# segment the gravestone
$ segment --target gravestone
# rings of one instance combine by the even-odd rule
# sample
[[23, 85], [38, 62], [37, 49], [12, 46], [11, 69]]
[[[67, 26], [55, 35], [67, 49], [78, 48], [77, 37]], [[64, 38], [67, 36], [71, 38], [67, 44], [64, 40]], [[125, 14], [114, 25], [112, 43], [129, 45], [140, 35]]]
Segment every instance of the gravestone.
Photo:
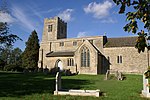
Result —
[[29, 73], [29, 70], [28, 69], [24, 69], [23, 72], [25, 74]]
[[147, 78], [146, 78], [144, 74], [143, 75], [143, 88], [142, 93], [144, 97], [150, 97], [149, 87], [149, 83]]
[[55, 83], [56, 87], [56, 88], [54, 92], [54, 95], [73, 95], [86, 96], [92, 96], [99, 97], [100, 95], [100, 90], [99, 89], [95, 90], [73, 90], [71, 89], [67, 90], [61, 89], [61, 73], [59, 72], [57, 72], [56, 77], [56, 85]]
[[117, 77], [118, 80], [123, 80], [123, 76], [121, 72], [118, 72]]
[[46, 76], [49, 72], [49, 70], [46, 66], [43, 71]]
[[57, 91], [61, 90], [61, 76], [60, 72], [57, 72], [56, 77], [56, 90], [54, 91], [59, 92]]
[[106, 78], [104, 79], [108, 80], [112, 75], [110, 74], [114, 74], [115, 78], [115, 79], [119, 80], [123, 80], [123, 76], [121, 72], [114, 70], [107, 70], [106, 74]]

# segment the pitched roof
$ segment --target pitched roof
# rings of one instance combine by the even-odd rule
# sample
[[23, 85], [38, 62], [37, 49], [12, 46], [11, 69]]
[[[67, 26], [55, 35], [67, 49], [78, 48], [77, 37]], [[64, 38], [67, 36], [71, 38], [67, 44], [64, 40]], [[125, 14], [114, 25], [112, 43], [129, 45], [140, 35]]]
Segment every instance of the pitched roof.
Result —
[[70, 51], [66, 51], [54, 52], [53, 51], [48, 53], [47, 52], [46, 57], [56, 57], [69, 56], [74, 56], [74, 52]]
[[113, 38], [107, 38], [107, 43], [103, 46], [106, 47], [134, 47], [135, 46], [137, 37], [136, 36], [134, 37], [127, 37]]

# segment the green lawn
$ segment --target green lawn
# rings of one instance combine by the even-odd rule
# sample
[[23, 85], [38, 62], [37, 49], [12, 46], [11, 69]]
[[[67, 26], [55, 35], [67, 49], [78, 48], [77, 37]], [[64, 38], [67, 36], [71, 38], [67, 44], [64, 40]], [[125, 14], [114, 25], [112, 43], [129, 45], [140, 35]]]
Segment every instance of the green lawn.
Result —
[[102, 93], [103, 91], [103, 96], [99, 97], [100, 98], [94, 97], [90, 97], [70, 96], [54, 96], [53, 93], [55, 85], [55, 77], [49, 75], [37, 74], [25, 74], [27, 75], [20, 73], [8, 73], [0, 72], [0, 100], [146, 100], [146, 98], [141, 98], [140, 95], [142, 88], [142, 76], [140, 75], [126, 75], [126, 80], [121, 81], [113, 80], [104, 80], [105, 76], [103, 75], [85, 75], [67, 76], [63, 76], [62, 79], [62, 87], [65, 89], [70, 89], [68, 88], [75, 89], [100, 89]]

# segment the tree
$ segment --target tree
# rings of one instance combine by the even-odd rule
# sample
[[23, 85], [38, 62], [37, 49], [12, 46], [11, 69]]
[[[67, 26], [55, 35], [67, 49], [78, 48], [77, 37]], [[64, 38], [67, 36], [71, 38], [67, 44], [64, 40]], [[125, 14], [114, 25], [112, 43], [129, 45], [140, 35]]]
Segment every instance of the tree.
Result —
[[28, 69], [31, 70], [33, 70], [37, 68], [38, 67], [38, 63], [39, 51], [39, 40], [37, 34], [38, 33], [34, 30], [29, 37], [27, 42], [26, 43], [26, 47], [24, 52], [23, 53], [23, 57], [22, 58], [23, 62], [23, 66]]
[[1, 50], [3, 46], [4, 47], [6, 45], [12, 45], [16, 40], [20, 39], [21, 40], [18, 36], [13, 34], [9, 34], [9, 31], [8, 24], [5, 22], [6, 23], [0, 22], [0, 48]]
[[[113, 0], [117, 5], [121, 5], [120, 7], [119, 14], [121, 14], [125, 13], [126, 8], [129, 7], [130, 7], [131, 11], [128, 11], [126, 14], [126, 20], [129, 22], [124, 26], [124, 30], [128, 32], [131, 32], [135, 34], [138, 34], [138, 36], [135, 47], [137, 48], [139, 53], [142, 51], [143, 53], [144, 51], [146, 46], [147, 47], [149, 51], [149, 45], [147, 45], [146, 37], [148, 36], [148, 33], [145, 33], [144, 30], [142, 30], [139, 32], [137, 32], [138, 28], [138, 21], [142, 21], [140, 22], [144, 23], [144, 28], [148, 30], [149, 34], [150, 32], [150, 0]], [[150, 39], [149, 36], [148, 39]]]
[[22, 54], [22, 50], [19, 48], [14, 48], [11, 53], [11, 61], [10, 59], [11, 62], [10, 63], [17, 65], [15, 66], [20, 66], [21, 68], [22, 64], [21, 56]]
[[13, 47], [11, 45], [9, 46], [6, 45], [5, 48], [3, 48], [0, 52], [0, 59], [4, 61], [6, 64], [10, 64], [10, 58], [11, 60], [10, 56], [11, 58], [11, 54]]
[[9, 64], [10, 58], [11, 53], [10, 55], [12, 48], [12, 46], [7, 46], [6, 44], [5, 49], [4, 47], [1, 51], [0, 49], [0, 66], [3, 71], [3, 69], [4, 67]]
[[[7, 22], [0, 21], [0, 49], [1, 49], [6, 45], [12, 45], [16, 40], [20, 40], [22, 39], [17, 36], [18, 35], [10, 34], [9, 26]], [[6, 3], [7, 2], [3, 1], [1, 6], [0, 7], [0, 14], [7, 14], [5, 13], [9, 14], [10, 14], [10, 13], [6, 5]]]
[[0, 69], [2, 70], [6, 69], [4, 70], [14, 70], [21, 71], [22, 67], [22, 63], [21, 56], [22, 52], [21, 49], [17, 48], [12, 49], [14, 48], [11, 46], [7, 46], [1, 50], [0, 55]]

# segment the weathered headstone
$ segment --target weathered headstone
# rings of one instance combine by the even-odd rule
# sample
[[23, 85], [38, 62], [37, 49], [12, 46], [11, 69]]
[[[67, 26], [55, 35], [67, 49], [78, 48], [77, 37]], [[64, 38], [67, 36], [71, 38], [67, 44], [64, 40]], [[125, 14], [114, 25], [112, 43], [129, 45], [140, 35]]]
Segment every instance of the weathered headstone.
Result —
[[118, 72], [117, 79], [119, 80], [123, 80], [123, 77], [121, 72]]
[[23, 72], [25, 74], [29, 73], [29, 70], [28, 69], [24, 69]]
[[61, 76], [60, 72], [57, 72], [56, 77], [56, 91], [55, 89], [56, 92], [60, 90], [61, 90]]
[[109, 75], [109, 71], [107, 70], [106, 74], [106, 78], [104, 79], [108, 80]]
[[150, 97], [149, 88], [149, 83], [147, 78], [146, 80], [144, 73], [143, 75], [143, 88], [142, 93], [144, 97]]
[[43, 71], [46, 76], [49, 72], [49, 70], [46, 66]]
[[123, 80], [123, 76], [121, 72], [114, 70], [107, 70], [106, 74], [106, 78], [104, 79], [108, 80], [111, 76], [111, 74], [115, 74], [114, 75], [117, 80]]

